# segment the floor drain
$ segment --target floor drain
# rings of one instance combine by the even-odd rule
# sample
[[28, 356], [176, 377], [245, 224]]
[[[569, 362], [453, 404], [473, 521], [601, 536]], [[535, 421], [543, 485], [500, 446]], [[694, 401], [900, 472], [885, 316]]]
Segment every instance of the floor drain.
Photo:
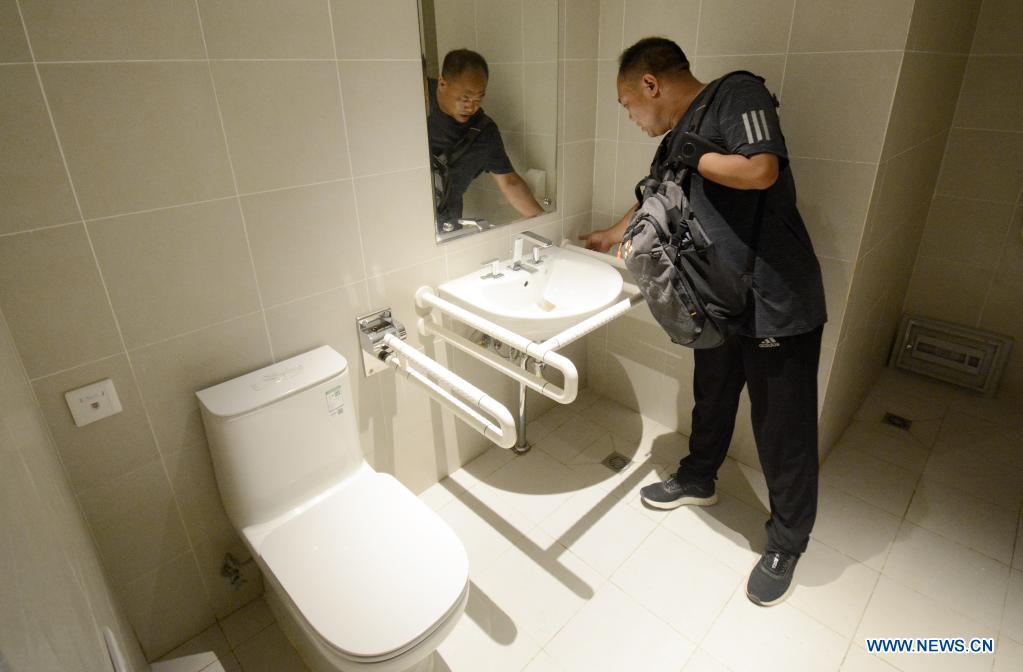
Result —
[[632, 462], [625, 456], [617, 452], [613, 452], [604, 459], [601, 463], [613, 471], [620, 472]]
[[882, 419], [882, 422], [904, 430], [910, 429], [912, 421], [904, 417], [891, 413], [886, 413]]

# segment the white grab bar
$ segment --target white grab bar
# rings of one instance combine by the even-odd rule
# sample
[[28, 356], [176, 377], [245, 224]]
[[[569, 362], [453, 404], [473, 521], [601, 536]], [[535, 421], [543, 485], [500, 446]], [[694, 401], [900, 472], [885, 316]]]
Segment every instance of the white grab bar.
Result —
[[386, 334], [382, 343], [393, 352], [385, 357], [385, 362], [414, 382], [423, 387], [460, 418], [483, 435], [501, 447], [507, 449], [514, 446], [517, 438], [514, 419], [506, 407], [470, 383], [439, 364], [417, 349], [392, 334]]

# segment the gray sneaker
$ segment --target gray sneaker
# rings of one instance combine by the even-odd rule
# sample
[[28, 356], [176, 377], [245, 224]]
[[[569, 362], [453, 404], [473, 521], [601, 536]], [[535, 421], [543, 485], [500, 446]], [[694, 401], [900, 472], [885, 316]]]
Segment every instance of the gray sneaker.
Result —
[[709, 506], [718, 502], [713, 481], [708, 483], [680, 482], [674, 474], [664, 481], [643, 487], [640, 492], [642, 501], [649, 506], [661, 509], [673, 509], [685, 505]]
[[765, 551], [756, 565], [752, 570], [748, 580], [746, 592], [748, 598], [755, 604], [767, 607], [780, 603], [786, 598], [791, 587], [795, 567], [800, 555], [787, 553], [780, 551]]

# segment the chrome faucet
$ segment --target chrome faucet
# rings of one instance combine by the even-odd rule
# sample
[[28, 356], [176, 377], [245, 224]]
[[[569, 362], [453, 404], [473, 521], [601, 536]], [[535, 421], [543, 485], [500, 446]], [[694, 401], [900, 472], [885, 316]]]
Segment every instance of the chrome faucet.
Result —
[[523, 245], [525, 240], [528, 240], [535, 245], [532, 250], [532, 258], [533, 264], [539, 264], [543, 263], [543, 258], [540, 254], [540, 250], [548, 248], [553, 246], [553, 241], [528, 230], [519, 233], [514, 236], [513, 249], [512, 270], [526, 270], [534, 273], [536, 269], [522, 262]]

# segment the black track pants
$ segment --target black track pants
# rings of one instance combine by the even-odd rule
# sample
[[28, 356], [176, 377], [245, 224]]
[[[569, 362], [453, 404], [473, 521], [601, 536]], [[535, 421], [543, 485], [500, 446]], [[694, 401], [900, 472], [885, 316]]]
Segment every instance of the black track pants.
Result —
[[705, 482], [713, 480], [726, 456], [733, 431], [741, 390], [745, 384], [749, 391], [753, 432], [769, 491], [771, 514], [767, 523], [768, 549], [796, 553], [804, 552], [816, 517], [818, 486], [817, 378], [822, 328], [804, 334], [768, 339], [733, 337], [717, 349], [695, 350], [694, 399], [689, 455], [680, 461], [679, 479]]

